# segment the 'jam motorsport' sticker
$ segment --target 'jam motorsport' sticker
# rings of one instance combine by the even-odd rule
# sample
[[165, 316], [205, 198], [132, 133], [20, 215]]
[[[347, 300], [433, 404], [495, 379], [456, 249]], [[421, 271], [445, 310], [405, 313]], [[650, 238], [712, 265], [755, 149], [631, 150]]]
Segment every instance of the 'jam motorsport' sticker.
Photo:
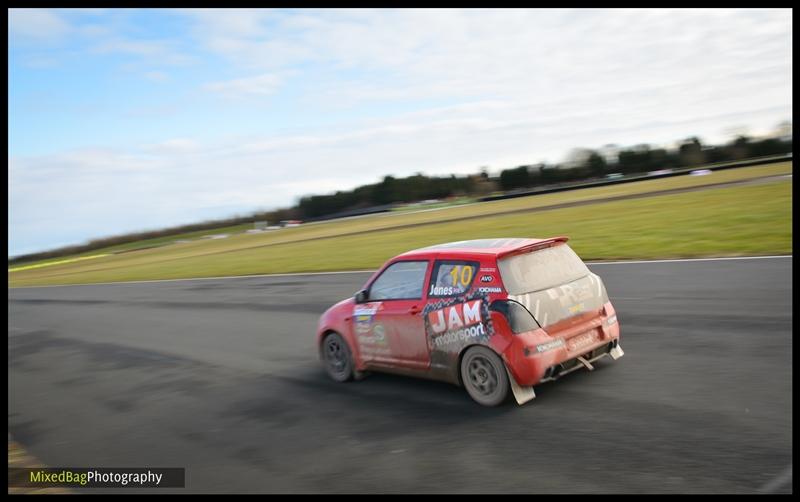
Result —
[[461, 347], [477, 341], [487, 342], [489, 338], [494, 332], [488, 308], [488, 298], [485, 292], [477, 291], [467, 296], [463, 296], [428, 304], [423, 311], [425, 325], [431, 351], [458, 352]]

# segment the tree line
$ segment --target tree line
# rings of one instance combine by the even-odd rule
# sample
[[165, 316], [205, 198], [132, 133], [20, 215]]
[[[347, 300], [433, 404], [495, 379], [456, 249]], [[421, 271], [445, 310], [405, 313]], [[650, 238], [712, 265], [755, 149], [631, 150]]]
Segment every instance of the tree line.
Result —
[[[9, 258], [9, 264], [13, 264], [82, 253], [121, 244], [237, 225], [259, 221], [267, 221], [271, 224], [284, 220], [319, 220], [347, 212], [397, 204], [464, 196], [481, 196], [497, 191], [525, 190], [543, 186], [599, 179], [611, 174], [628, 175], [666, 169], [685, 168], [699, 165], [788, 153], [792, 152], [791, 131], [779, 137], [756, 139], [741, 135], [727, 144], [719, 145], [705, 145], [696, 137], [687, 138], [674, 148], [654, 147], [644, 144], [624, 148], [608, 145], [600, 149], [574, 149], [563, 163], [524, 165], [502, 170], [497, 176], [490, 175], [487, 167], [472, 175], [427, 176], [421, 173], [406, 177], [385, 176], [380, 182], [361, 186], [349, 191], [338, 191], [332, 194], [304, 196], [292, 207], [156, 230], [139, 232], [92, 240], [87, 243]], [[782, 128], [790, 130], [791, 125], [784, 123]]]
[[304, 219], [318, 218], [349, 210], [385, 205], [447, 198], [453, 196], [474, 194], [480, 191], [480, 185], [488, 179], [488, 172], [483, 172], [479, 175], [432, 177], [418, 173], [412, 176], [400, 178], [386, 176], [378, 183], [361, 186], [351, 191], [341, 191], [328, 195], [313, 195], [300, 198], [297, 208]]
[[500, 189], [504, 191], [534, 188], [540, 186], [589, 180], [603, 178], [612, 174], [631, 175], [667, 169], [685, 168], [702, 165], [789, 153], [793, 152], [791, 138], [776, 138], [754, 139], [739, 135], [735, 140], [723, 145], [705, 145], [695, 136], [682, 141], [675, 149], [670, 149], [643, 144], [621, 149], [609, 144], [601, 150], [578, 149], [571, 152], [571, 158], [566, 163], [550, 165], [543, 163], [535, 165], [525, 165], [501, 171], [498, 180]]

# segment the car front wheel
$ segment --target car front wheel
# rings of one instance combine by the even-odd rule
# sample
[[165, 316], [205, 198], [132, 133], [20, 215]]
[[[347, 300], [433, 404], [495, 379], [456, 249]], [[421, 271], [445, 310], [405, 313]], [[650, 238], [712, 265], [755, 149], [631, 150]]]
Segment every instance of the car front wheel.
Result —
[[345, 382], [350, 380], [354, 377], [353, 367], [353, 363], [350, 351], [344, 339], [338, 333], [332, 333], [325, 337], [322, 347], [322, 356], [325, 368], [330, 377], [338, 382]]
[[461, 375], [463, 384], [470, 396], [478, 403], [485, 406], [496, 406], [502, 403], [508, 397], [509, 385], [508, 376], [503, 362], [497, 354], [487, 347], [476, 346], [468, 349], [461, 361]]

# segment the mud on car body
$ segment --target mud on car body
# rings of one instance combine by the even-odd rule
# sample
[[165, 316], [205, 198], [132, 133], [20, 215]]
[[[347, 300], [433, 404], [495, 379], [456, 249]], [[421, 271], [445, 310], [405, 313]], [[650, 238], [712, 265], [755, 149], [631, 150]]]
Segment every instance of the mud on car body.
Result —
[[361, 378], [369, 371], [397, 373], [445, 381], [465, 387], [472, 399], [490, 407], [502, 403], [511, 391], [519, 405], [535, 397], [533, 386], [556, 379], [580, 368], [594, 369], [592, 363], [606, 356], [616, 360], [624, 354], [619, 344], [619, 324], [602, 280], [592, 273], [561, 237], [546, 239], [484, 239], [449, 243], [410, 251], [390, 260], [370, 278], [362, 290], [328, 309], [319, 320], [317, 339], [321, 359], [329, 375], [338, 382]]

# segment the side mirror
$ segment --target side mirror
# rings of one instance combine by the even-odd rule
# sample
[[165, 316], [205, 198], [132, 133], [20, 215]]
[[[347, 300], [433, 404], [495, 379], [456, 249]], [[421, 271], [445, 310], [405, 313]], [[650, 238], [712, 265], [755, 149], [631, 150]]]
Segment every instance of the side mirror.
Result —
[[357, 304], [364, 303], [367, 301], [367, 290], [363, 289], [362, 289], [355, 294], [355, 301]]

